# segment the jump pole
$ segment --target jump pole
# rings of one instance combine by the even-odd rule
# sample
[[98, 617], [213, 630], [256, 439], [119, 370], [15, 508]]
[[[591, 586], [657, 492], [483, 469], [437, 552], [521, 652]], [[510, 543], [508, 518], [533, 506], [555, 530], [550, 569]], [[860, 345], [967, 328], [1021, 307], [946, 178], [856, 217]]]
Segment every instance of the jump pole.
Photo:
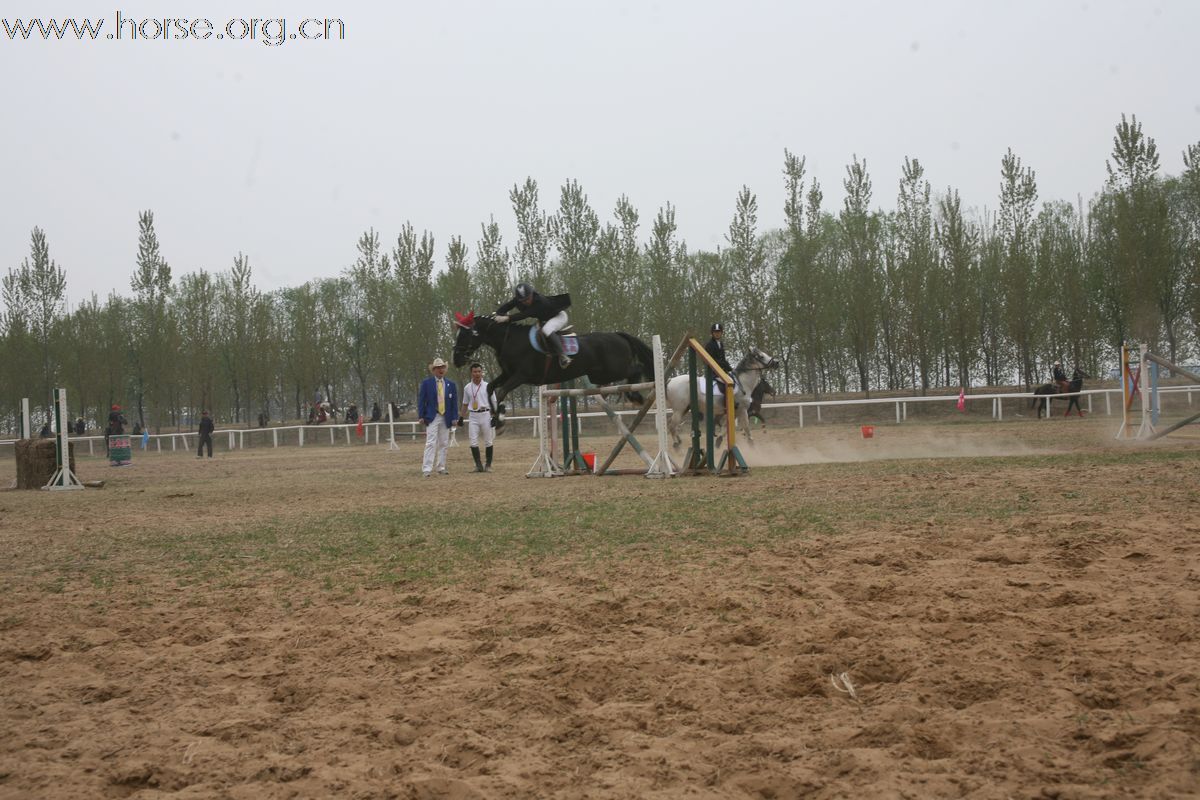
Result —
[[21, 403], [21, 418], [20, 422], [21, 432], [21, 438], [28, 439], [32, 437], [32, 422], [30, 414], [29, 402], [29, 398], [22, 398]]
[[69, 448], [69, 442], [67, 428], [68, 410], [65, 389], [53, 389], [54, 405], [54, 413], [57, 433], [56, 442], [56, 470], [48, 482], [43, 488], [50, 491], [76, 490], [85, 488], [80, 480], [75, 476], [70, 467]]
[[397, 451], [400, 449], [396, 443], [393, 414], [393, 405], [391, 401], [388, 401], [388, 413], [389, 435], [389, 440], [388, 451]]

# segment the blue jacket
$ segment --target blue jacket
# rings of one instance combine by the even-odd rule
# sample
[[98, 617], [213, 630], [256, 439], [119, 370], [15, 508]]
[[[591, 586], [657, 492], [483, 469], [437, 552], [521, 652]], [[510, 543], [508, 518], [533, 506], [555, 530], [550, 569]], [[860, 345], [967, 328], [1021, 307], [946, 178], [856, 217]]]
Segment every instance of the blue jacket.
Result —
[[[423, 421], [432, 421], [437, 414], [437, 395], [436, 378], [431, 375], [423, 380], [420, 385], [418, 399], [418, 416]], [[458, 419], [459, 413], [459, 401], [456, 384], [448, 378], [444, 378], [445, 384], [445, 395], [444, 399], [445, 407], [444, 422], [447, 427], [452, 427]]]

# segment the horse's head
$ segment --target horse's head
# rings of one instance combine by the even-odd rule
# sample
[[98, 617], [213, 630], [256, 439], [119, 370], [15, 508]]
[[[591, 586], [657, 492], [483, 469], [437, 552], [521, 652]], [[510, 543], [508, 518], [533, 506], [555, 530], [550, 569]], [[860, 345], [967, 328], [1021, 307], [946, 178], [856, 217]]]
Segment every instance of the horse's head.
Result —
[[772, 356], [768, 354], [760, 348], [755, 346], [750, 348], [745, 357], [738, 366], [738, 371], [773, 369], [779, 367], [779, 362]]
[[1084, 379], [1089, 379], [1092, 377], [1086, 374], [1078, 367], [1076, 367], [1073, 373], [1072, 380], [1076, 380], [1080, 381]]
[[458, 329], [454, 346], [452, 360], [455, 367], [460, 368], [464, 366], [471, 355], [478, 349], [482, 342], [482, 338], [477, 323], [481, 320], [475, 316], [474, 310], [465, 315], [455, 312], [454, 324]]

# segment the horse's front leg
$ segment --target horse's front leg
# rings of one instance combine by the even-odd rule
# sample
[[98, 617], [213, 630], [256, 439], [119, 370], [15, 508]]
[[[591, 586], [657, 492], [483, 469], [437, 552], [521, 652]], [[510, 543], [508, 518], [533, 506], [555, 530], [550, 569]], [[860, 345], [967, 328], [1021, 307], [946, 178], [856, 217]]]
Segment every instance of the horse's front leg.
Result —
[[753, 444], [753, 441], [750, 428], [748, 411], [745, 405], [741, 405], [736, 412], [736, 419], [741, 425], [747, 441], [749, 444]]
[[[525, 383], [519, 375], [508, 376], [501, 374], [502, 380], [498, 380], [493, 383], [493, 407], [492, 411], [497, 433], [501, 431], [505, 423], [500, 412], [501, 405], [506, 397], [516, 388]], [[495, 383], [501, 384], [496, 388]]]

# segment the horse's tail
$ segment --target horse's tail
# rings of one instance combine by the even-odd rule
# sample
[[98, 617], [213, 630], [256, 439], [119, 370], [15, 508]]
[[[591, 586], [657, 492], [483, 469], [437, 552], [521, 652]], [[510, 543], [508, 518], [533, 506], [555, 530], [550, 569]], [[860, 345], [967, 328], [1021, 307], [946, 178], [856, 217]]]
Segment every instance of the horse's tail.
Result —
[[[629, 383], [650, 381], [654, 380], [654, 355], [650, 347], [637, 337], [624, 332], [617, 332], [628, 344], [633, 355], [633, 361], [628, 378]], [[644, 401], [640, 392], [631, 392], [626, 395], [632, 403], [640, 404]]]

